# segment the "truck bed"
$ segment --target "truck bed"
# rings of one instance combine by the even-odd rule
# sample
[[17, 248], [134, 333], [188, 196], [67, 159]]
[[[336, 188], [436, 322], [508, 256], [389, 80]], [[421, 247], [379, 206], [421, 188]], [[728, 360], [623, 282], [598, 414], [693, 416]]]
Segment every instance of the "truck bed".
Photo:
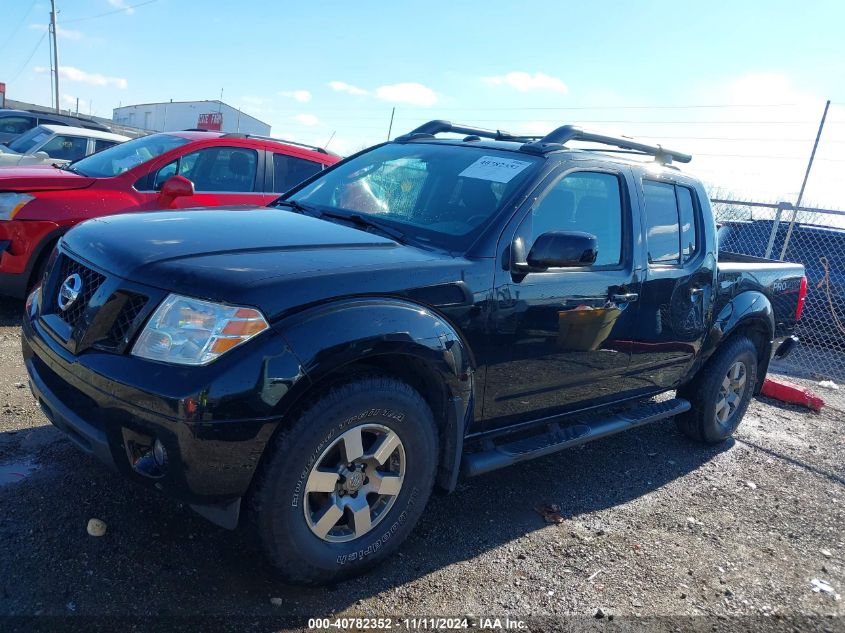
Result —
[[803, 265], [794, 263], [778, 261], [749, 255], [720, 251], [718, 255], [718, 291], [723, 300], [744, 291], [756, 290], [768, 297], [774, 310], [776, 338], [790, 335], [794, 330], [796, 322], [795, 316], [799, 298], [802, 279], [805, 273]]

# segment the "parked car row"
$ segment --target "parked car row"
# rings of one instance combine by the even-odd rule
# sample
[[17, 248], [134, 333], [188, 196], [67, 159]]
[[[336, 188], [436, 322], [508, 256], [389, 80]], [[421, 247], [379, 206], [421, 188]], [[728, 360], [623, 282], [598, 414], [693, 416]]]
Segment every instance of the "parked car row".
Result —
[[[33, 394], [51, 422], [78, 447], [138, 484], [167, 493], [230, 530], [247, 521], [283, 577], [303, 583], [332, 583], [368, 569], [397, 550], [424, 512], [433, 487], [453, 491], [460, 477], [479, 475], [670, 417], [693, 440], [714, 445], [731, 437], [767, 374], [770, 358], [790, 353], [807, 286], [803, 266], [719, 252], [711, 206], [700, 181], [673, 166], [692, 157], [663, 147], [563, 126], [543, 137], [528, 137], [435, 121], [341, 161], [325, 151], [241, 135], [201, 132], [161, 133], [121, 144], [62, 168], [19, 168], [17, 177], [0, 176], [0, 233], [4, 289], [18, 292], [35, 282], [24, 307], [22, 350]], [[572, 149], [570, 141], [590, 144], [591, 149]], [[180, 209], [198, 205], [221, 205], [216, 209]]]
[[86, 128], [48, 124], [43, 124], [31, 129], [4, 145], [0, 145], [0, 167], [24, 165], [50, 164], [60, 166], [80, 159], [130, 139], [130, 137]]
[[0, 169], [0, 294], [22, 297], [42, 273], [48, 257], [59, 238], [71, 227], [84, 220], [119, 213], [163, 209], [241, 205], [265, 205], [300, 182], [338, 161], [340, 157], [319, 148], [242, 134], [195, 131], [152, 134], [119, 144], [72, 163], [60, 169], [49, 165]]
[[112, 131], [105, 125], [89, 118], [61, 114], [27, 110], [5, 109], [0, 109], [0, 143], [6, 143], [39, 125], [59, 125], [76, 127], [107, 132]]

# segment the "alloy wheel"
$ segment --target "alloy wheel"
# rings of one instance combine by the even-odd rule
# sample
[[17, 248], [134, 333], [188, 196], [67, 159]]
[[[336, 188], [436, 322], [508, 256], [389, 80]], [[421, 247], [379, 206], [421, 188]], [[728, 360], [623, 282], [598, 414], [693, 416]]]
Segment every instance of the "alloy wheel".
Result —
[[376, 424], [363, 424], [347, 430], [329, 445], [314, 463], [305, 485], [304, 517], [310, 529], [319, 539], [334, 543], [351, 541], [369, 532], [386, 516], [401, 491], [405, 475], [406, 461], [404, 446], [397, 433], [385, 426]]
[[720, 386], [715, 409], [716, 419], [723, 426], [729, 424], [735, 416], [740, 405], [745, 391], [747, 379], [747, 372], [745, 364], [741, 361], [737, 361], [732, 364], [727, 373]]

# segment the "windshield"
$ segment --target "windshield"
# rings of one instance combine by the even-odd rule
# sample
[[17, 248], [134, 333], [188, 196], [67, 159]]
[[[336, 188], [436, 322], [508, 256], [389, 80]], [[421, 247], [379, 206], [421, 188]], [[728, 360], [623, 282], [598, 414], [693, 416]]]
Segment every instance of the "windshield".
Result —
[[22, 154], [28, 153], [35, 147], [51, 136], [52, 132], [40, 126], [37, 126], [16, 138], [8, 144], [8, 148], [14, 152]]
[[155, 134], [122, 143], [78, 161], [72, 164], [72, 170], [85, 176], [98, 177], [111, 177], [116, 176], [134, 167], [150, 160], [166, 152], [189, 142], [186, 138], [164, 134]]
[[507, 199], [512, 196], [537, 168], [543, 159], [523, 154], [475, 147], [413, 143], [406, 144], [388, 143], [363, 154], [329, 171], [325, 175], [289, 196], [290, 200], [324, 211], [340, 211], [365, 216], [370, 220], [393, 224], [408, 237], [450, 250], [460, 250], [467, 247]]

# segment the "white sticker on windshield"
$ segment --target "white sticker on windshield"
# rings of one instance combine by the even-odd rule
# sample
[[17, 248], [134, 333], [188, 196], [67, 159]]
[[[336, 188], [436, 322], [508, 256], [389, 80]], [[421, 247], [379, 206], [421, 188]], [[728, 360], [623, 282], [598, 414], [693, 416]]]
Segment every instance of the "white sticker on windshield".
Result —
[[482, 156], [459, 174], [460, 177], [473, 178], [492, 181], [502, 183], [507, 183], [532, 163], [513, 159], [508, 159], [491, 156]]

